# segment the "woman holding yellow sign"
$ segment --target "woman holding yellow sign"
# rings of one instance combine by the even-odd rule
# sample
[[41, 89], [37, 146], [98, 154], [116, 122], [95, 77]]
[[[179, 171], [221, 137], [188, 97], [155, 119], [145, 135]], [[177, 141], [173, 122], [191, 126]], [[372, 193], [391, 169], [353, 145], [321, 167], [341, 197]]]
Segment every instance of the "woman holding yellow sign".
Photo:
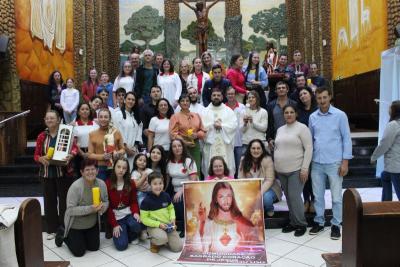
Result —
[[80, 170], [82, 177], [77, 180], [73, 183], [68, 191], [67, 200], [67, 209], [65, 213], [65, 231], [58, 230], [55, 242], [58, 247], [61, 247], [64, 241], [73, 255], [77, 257], [83, 256], [87, 250], [91, 251], [95, 251], [99, 249], [100, 241], [100, 215], [106, 212], [109, 205], [107, 190], [106, 184], [100, 179], [96, 178], [98, 171], [95, 160], [85, 159], [82, 163]]
[[47, 128], [37, 136], [36, 145], [34, 156], [34, 160], [41, 165], [40, 166], [39, 176], [42, 182], [43, 188], [43, 193], [45, 217], [47, 228], [47, 239], [49, 240], [54, 239], [56, 231], [63, 223], [64, 214], [66, 209], [66, 198], [68, 189], [73, 181], [73, 169], [72, 164], [69, 164], [74, 155], [78, 154], [78, 147], [73, 143], [70, 153], [65, 160], [68, 164], [65, 166], [57, 166], [50, 163], [53, 156], [58, 134], [60, 122], [59, 112], [50, 109], [46, 114], [44, 120]]

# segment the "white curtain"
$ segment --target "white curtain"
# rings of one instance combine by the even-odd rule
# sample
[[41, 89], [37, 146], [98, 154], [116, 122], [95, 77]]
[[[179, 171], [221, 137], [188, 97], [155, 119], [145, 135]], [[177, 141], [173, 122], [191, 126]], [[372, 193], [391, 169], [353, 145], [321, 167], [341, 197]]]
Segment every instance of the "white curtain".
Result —
[[30, 26], [32, 37], [36, 37], [43, 40], [45, 46], [47, 46], [52, 53], [53, 43], [54, 39], [56, 43], [56, 48], [60, 50], [62, 54], [66, 47], [66, 0], [31, 0], [31, 13]]
[[[382, 138], [384, 130], [389, 120], [389, 108], [392, 101], [400, 99], [400, 47], [396, 47], [382, 52], [381, 59], [380, 91], [379, 114], [379, 132], [378, 136], [379, 140]], [[380, 177], [383, 170], [383, 156], [377, 161], [376, 173], [377, 177]]]

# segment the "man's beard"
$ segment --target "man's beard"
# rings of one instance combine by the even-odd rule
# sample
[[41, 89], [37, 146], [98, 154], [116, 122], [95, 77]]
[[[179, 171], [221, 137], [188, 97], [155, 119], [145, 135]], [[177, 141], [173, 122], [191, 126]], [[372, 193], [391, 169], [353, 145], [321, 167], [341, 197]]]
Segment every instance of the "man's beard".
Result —
[[197, 97], [195, 98], [191, 98], [189, 99], [191, 104], [196, 104], [197, 102]]
[[219, 210], [223, 211], [224, 212], [229, 212], [231, 208], [232, 207], [230, 207], [226, 209], [224, 207], [220, 206], [219, 205]]
[[218, 100], [212, 100], [212, 104], [215, 106], [220, 106], [222, 104], [222, 100], [221, 102], [218, 98]]

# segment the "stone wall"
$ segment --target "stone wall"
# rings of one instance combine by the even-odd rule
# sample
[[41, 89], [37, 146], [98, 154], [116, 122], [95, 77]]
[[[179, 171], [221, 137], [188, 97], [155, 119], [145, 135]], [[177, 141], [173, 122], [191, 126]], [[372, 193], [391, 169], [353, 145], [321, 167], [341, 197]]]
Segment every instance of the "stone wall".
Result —
[[0, 35], [3, 34], [9, 37], [8, 55], [6, 59], [0, 59], [0, 110], [5, 111], [21, 111], [19, 78], [18, 77], [16, 67], [16, 59], [15, 32], [15, 21], [14, 4], [14, 0], [0, 0]]
[[164, 27], [165, 49], [165, 56], [170, 59], [174, 62], [178, 62], [179, 58], [180, 48], [180, 31], [181, 29], [179, 15], [179, 2], [172, 0], [164, 0], [164, 10], [165, 14]]
[[286, 0], [288, 23], [288, 51], [289, 61], [292, 61], [292, 55], [295, 50], [301, 50], [305, 63], [316, 62], [319, 66], [320, 71], [323, 76], [331, 80], [332, 74], [331, 36], [330, 17], [330, 1], [324, 0]]
[[105, 71], [109, 74], [110, 78], [116, 77], [119, 72], [119, 5], [118, 1], [97, 0], [92, 1], [74, 0], [74, 63], [75, 77], [78, 84], [87, 78], [90, 68], [95, 67], [100, 72]]
[[242, 53], [242, 18], [240, 10], [240, 0], [225, 0], [225, 16], [224, 29], [225, 33], [226, 59], [228, 63], [232, 55], [235, 54]]

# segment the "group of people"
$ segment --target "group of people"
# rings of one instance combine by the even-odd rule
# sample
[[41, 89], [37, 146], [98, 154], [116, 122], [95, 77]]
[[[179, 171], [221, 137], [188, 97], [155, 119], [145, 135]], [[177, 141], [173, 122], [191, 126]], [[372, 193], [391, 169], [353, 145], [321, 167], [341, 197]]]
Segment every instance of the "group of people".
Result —
[[[81, 90], [74, 89], [74, 80], [69, 77], [65, 88], [60, 71], [52, 72], [49, 81], [49, 109], [45, 116], [46, 130], [38, 136], [34, 158], [41, 165], [40, 174], [42, 178], [48, 239], [55, 239], [59, 247], [64, 241], [74, 255], [81, 256], [88, 250], [98, 250], [100, 222], [105, 221], [106, 237], [112, 238], [117, 249], [124, 250], [130, 242], [136, 243], [140, 239], [151, 238], [151, 251], [157, 252], [161, 245], [168, 244], [172, 251], [180, 251], [183, 245], [179, 238], [184, 236], [184, 207], [182, 182], [186, 181], [246, 178], [263, 178], [261, 190], [266, 216], [274, 216], [274, 203], [280, 201], [284, 192], [289, 208], [289, 223], [281, 231], [301, 236], [307, 231], [304, 212], [315, 211], [315, 223], [309, 233], [317, 234], [324, 229], [325, 196], [326, 180], [328, 179], [332, 195], [333, 209], [331, 239], [339, 239], [342, 219], [342, 181], [348, 170], [348, 160], [352, 158], [352, 146], [347, 115], [330, 104], [332, 93], [330, 88], [319, 83], [322, 79], [315, 79], [316, 70], [307, 76], [308, 66], [301, 61], [300, 51], [295, 51], [293, 64], [287, 67], [287, 55], [281, 55], [275, 73], [284, 73], [273, 88], [269, 83], [267, 72], [260, 63], [260, 55], [256, 52], [250, 53], [248, 63], [244, 68], [244, 56], [233, 54], [228, 71], [220, 64], [214, 64], [210, 53], [206, 52], [200, 57], [193, 59], [192, 72], [186, 60], [180, 62], [179, 73], [175, 73], [173, 62], [159, 54], [155, 57], [151, 50], [145, 50], [141, 57], [135, 51], [124, 64], [113, 85], [107, 73], [102, 72], [98, 82], [96, 69], [90, 69], [88, 80], [83, 83]], [[51, 164], [47, 151], [55, 145], [61, 120], [74, 126], [74, 140], [64, 166]], [[101, 204], [93, 205], [91, 189], [99, 186], [101, 194]]]

